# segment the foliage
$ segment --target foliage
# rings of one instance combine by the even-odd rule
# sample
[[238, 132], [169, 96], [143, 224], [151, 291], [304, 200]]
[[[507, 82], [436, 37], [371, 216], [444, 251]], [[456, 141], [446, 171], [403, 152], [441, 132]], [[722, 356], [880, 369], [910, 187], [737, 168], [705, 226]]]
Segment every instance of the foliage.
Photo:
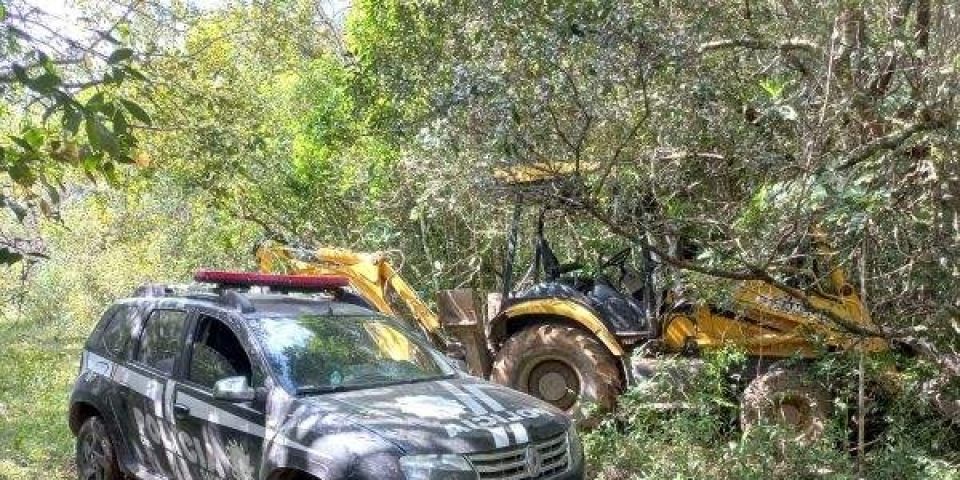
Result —
[[129, 295], [135, 287], [147, 282], [182, 282], [201, 267], [249, 268], [248, 246], [253, 235], [249, 228], [209, 209], [205, 204], [168, 200], [185, 197], [174, 188], [155, 187], [155, 191], [133, 195], [102, 190], [90, 193], [81, 201], [74, 201], [63, 208], [63, 223], [47, 224], [42, 232], [49, 246], [50, 258], [39, 264], [25, 263], [0, 268], [0, 275], [8, 279], [23, 278], [23, 284], [11, 281], [0, 284], [0, 358], [8, 367], [0, 384], [0, 478], [25, 479], [41, 477], [72, 478], [73, 440], [66, 423], [65, 403], [77, 371], [83, 343], [108, 302]]
[[[0, 206], [28, 229], [35, 226], [36, 216], [58, 218], [57, 210], [70, 172], [81, 172], [94, 182], [98, 177], [114, 181], [117, 164], [132, 164], [138, 156], [135, 127], [151, 125], [150, 117], [139, 104], [118, 89], [125, 84], [146, 79], [133, 65], [134, 50], [124, 45], [122, 24], [126, 16], [106, 18], [113, 24], [102, 26], [89, 20], [74, 28], [89, 29], [90, 35], [75, 36], [65, 32], [65, 20], [40, 7], [18, 0], [5, 0], [0, 3], [0, 151]], [[0, 233], [0, 264], [16, 263], [26, 255], [43, 256], [42, 241], [21, 231], [3, 229]]]
[[[60, 410], [81, 342], [105, 303], [145, 281], [184, 281], [197, 266], [251, 266], [253, 246], [264, 236], [365, 250], [389, 250], [406, 278], [426, 296], [437, 289], [468, 286], [484, 291], [499, 289], [512, 204], [522, 203], [519, 271], [522, 286], [535, 220], [545, 208], [549, 237], [562, 261], [578, 260], [596, 267], [601, 257], [628, 245], [657, 259], [658, 288], [687, 292], [695, 300], [724, 304], [740, 280], [758, 278], [801, 298], [836, 292], [792, 288], [789, 279], [826, 274], [805, 257], [818, 229], [835, 248], [829, 260], [844, 267], [886, 335], [898, 336], [906, 326], [955, 349], [960, 295], [960, 154], [956, 107], [960, 63], [960, 12], [953, 3], [923, 0], [719, 2], [669, 1], [355, 1], [346, 18], [313, 0], [230, 2], [222, 9], [198, 10], [190, 2], [84, 1], [86, 37], [43, 31], [47, 12], [23, 0], [0, 0], [0, 202], [12, 213], [0, 221], [0, 264], [29, 260], [0, 270], [0, 343], [10, 346], [2, 359], [15, 365], [0, 386], [0, 476], [34, 478], [48, 465], [68, 465], [70, 441]], [[728, 369], [743, 360], [733, 351], [709, 360], [689, 392], [693, 409], [662, 417], [642, 408], [654, 391], [629, 391], [621, 414], [587, 437], [593, 463], [600, 478], [718, 477], [725, 478], [856, 477], [855, 461], [828, 442], [809, 449], [781, 449], [765, 429], [741, 439]], [[934, 420], [920, 401], [924, 366], [912, 364], [887, 412], [888, 432], [863, 460], [867, 477], [950, 478], [957, 464], [955, 432]], [[575, 166], [563, 179], [519, 189], [495, 175], [516, 165]], [[851, 407], [852, 360], [829, 356], [816, 370], [839, 387], [839, 406]], [[837, 416], [833, 440], [842, 444], [845, 418]], [[868, 368], [879, 381], [882, 359], [870, 359]]]
[[802, 300], [831, 292], [790, 288], [785, 278], [799, 274], [817, 277], [827, 272], [795, 268], [816, 229], [837, 249], [832, 259], [856, 274], [852, 282], [873, 304], [876, 318], [887, 326], [942, 325], [957, 314], [958, 285], [957, 140], [957, 7], [929, 2], [811, 2], [802, 9], [793, 1], [703, 4], [699, 2], [559, 2], [360, 2], [348, 33], [370, 100], [374, 113], [401, 127], [398, 135], [420, 148], [433, 170], [454, 169], [498, 195], [491, 171], [506, 165], [575, 165], [570, 184], [545, 188], [527, 197], [583, 221], [594, 221], [628, 241], [646, 248], [667, 266], [733, 279], [758, 279], [778, 286]]
[[[856, 478], [955, 479], [960, 432], [933, 414], [918, 394], [924, 377], [912, 368], [913, 375], [899, 384], [904, 389], [887, 399], [883, 419], [887, 423], [885, 432], [868, 448], [859, 468], [855, 456], [844, 452], [842, 446], [850, 446], [848, 422], [856, 407], [843, 408], [851, 397], [840, 395], [828, 437], [813, 445], [805, 446], [782, 442], [783, 434], [776, 425], [753, 429], [746, 435], [736, 428], [737, 408], [731, 401], [740, 384], [731, 373], [743, 366], [743, 357], [734, 351], [722, 350], [711, 354], [683, 394], [690, 408], [666, 414], [649, 409], [650, 403], [662, 401], [663, 391], [675, 389], [676, 381], [665, 376], [655, 378], [653, 383], [632, 390], [621, 398], [619, 412], [584, 437], [593, 479], [711, 478], [726, 479], [810, 478], [851, 479]], [[812, 369], [836, 388], [856, 384], [856, 359], [833, 355]], [[868, 381], [880, 381], [879, 372], [888, 366], [879, 361], [867, 366]]]

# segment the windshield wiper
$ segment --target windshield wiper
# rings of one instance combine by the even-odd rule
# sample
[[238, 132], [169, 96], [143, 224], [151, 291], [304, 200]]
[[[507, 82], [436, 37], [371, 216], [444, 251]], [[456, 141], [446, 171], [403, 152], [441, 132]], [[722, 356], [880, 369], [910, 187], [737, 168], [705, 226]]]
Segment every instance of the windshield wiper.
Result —
[[326, 386], [313, 385], [298, 387], [296, 390], [297, 395], [313, 395], [342, 392], [348, 391], [386, 387], [390, 386], [440, 380], [453, 378], [456, 375], [452, 373], [433, 376], [404, 379], [400, 379], [384, 382], [358, 384], [338, 385], [324, 385]]
[[296, 395], [303, 395], [320, 394], [341, 392], [365, 388], [367, 387], [363, 385], [342, 385], [330, 386], [332, 385], [322, 386], [311, 385], [309, 386], [304, 386], [296, 388]]

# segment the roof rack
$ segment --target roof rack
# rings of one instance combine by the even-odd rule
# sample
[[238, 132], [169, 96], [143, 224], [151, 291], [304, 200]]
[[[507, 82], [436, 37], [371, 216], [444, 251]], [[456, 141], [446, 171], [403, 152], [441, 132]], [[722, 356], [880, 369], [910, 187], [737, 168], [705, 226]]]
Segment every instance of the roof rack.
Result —
[[243, 313], [250, 313], [255, 311], [254, 305], [243, 293], [231, 288], [224, 288], [219, 285], [215, 288], [199, 288], [195, 285], [187, 286], [150, 283], [139, 286], [134, 292], [133, 297], [149, 297], [156, 298], [181, 296], [194, 299], [220, 302], [236, 309]]
[[222, 299], [231, 306], [235, 307], [242, 313], [252, 313], [256, 310], [252, 302], [243, 294], [235, 290], [228, 289], [221, 292], [220, 297]]
[[148, 283], [140, 286], [135, 289], [133, 295], [135, 297], [162, 297], [171, 296], [176, 294], [175, 289], [171, 285], [156, 283]]
[[256, 311], [254, 304], [241, 290], [253, 287], [267, 287], [272, 291], [287, 293], [292, 292], [312, 293], [321, 292], [340, 292], [342, 288], [349, 285], [349, 280], [345, 277], [329, 275], [281, 275], [245, 272], [202, 270], [195, 273], [194, 280], [200, 283], [213, 284], [213, 287], [202, 288], [197, 285], [172, 285], [156, 283], [148, 283], [140, 286], [134, 292], [134, 297], [169, 297], [180, 296], [197, 299], [219, 301], [244, 313], [250, 313]]

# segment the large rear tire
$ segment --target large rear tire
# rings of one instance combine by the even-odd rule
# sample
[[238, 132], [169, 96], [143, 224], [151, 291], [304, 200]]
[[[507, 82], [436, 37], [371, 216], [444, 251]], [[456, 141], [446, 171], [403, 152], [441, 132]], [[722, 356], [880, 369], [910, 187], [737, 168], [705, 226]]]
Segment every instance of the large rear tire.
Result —
[[791, 369], [775, 367], [752, 380], [745, 389], [741, 403], [741, 428], [745, 432], [762, 423], [780, 425], [794, 431], [796, 436], [790, 440], [803, 444], [813, 443], [822, 437], [829, 421], [832, 409], [831, 396], [828, 390], [810, 378], [803, 369]]
[[941, 359], [940, 372], [938, 376], [923, 385], [924, 394], [929, 398], [933, 405], [942, 416], [960, 427], [960, 355], [948, 355]]
[[515, 334], [505, 342], [497, 355], [492, 368], [491, 380], [539, 398], [565, 411], [572, 416], [583, 426], [590, 426], [596, 419], [592, 414], [594, 404], [601, 410], [612, 410], [621, 389], [621, 378], [616, 360], [595, 337], [577, 328], [558, 325], [543, 324], [529, 327]]

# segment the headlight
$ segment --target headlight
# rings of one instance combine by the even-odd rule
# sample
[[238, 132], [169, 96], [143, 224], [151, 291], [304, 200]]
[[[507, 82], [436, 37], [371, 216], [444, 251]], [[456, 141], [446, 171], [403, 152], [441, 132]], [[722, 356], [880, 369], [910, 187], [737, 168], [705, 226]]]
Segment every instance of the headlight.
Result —
[[443, 454], [445, 455], [421, 455], [401, 457], [399, 462], [402, 470], [407, 480], [477, 480], [477, 475], [471, 464], [462, 455]]
[[580, 464], [583, 460], [583, 448], [577, 432], [575, 424], [571, 424], [567, 432], [570, 456], [572, 464]]

